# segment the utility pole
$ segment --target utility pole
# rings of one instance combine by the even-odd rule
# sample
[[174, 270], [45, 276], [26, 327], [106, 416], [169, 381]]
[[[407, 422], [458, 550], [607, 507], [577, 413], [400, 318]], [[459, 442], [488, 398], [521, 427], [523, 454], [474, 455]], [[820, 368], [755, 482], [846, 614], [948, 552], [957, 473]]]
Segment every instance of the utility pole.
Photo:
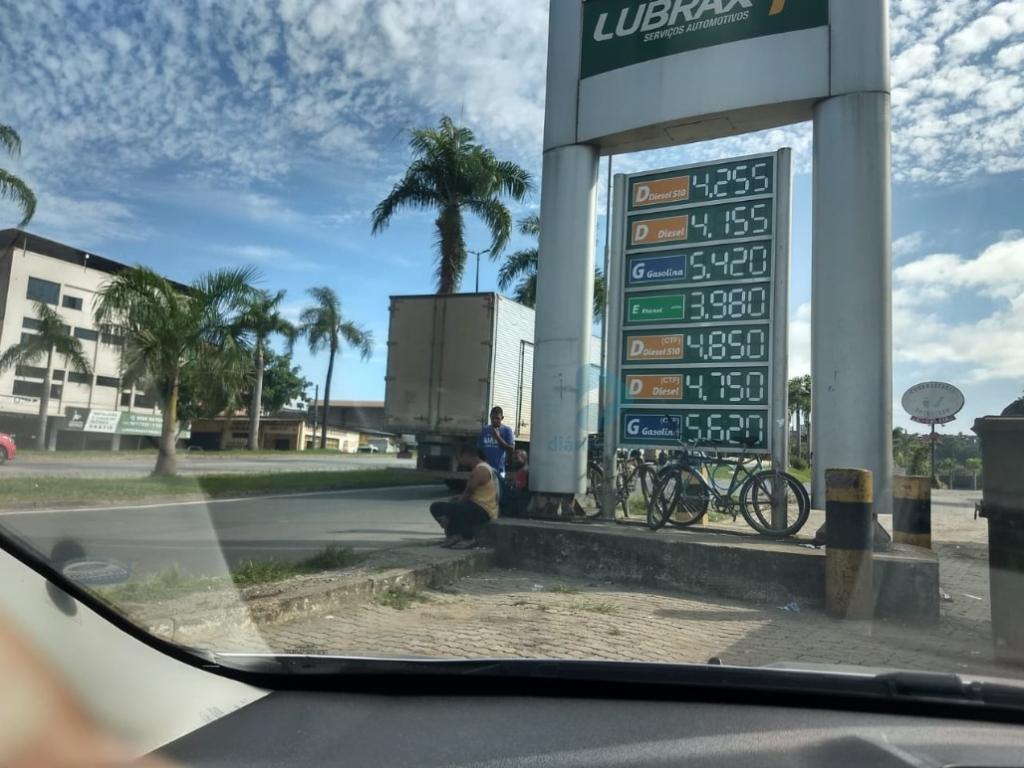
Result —
[[317, 432], [319, 401], [319, 387], [318, 383], [315, 387], [315, 392], [313, 414], [313, 446], [315, 449], [316, 445]]
[[479, 293], [479, 279], [480, 257], [481, 255], [490, 253], [490, 249], [483, 249], [485, 250], [473, 251], [468, 251], [469, 254], [475, 255], [476, 259], [475, 289], [475, 292]]

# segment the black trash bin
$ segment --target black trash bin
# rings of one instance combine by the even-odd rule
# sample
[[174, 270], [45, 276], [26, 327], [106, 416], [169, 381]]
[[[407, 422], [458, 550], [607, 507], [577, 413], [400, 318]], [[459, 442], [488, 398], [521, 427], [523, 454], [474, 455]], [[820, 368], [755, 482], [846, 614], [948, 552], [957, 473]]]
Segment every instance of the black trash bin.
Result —
[[994, 652], [997, 661], [1024, 666], [1024, 470], [1024, 417], [987, 417], [976, 420], [973, 429], [981, 439], [984, 484], [981, 514], [988, 522], [991, 615]]

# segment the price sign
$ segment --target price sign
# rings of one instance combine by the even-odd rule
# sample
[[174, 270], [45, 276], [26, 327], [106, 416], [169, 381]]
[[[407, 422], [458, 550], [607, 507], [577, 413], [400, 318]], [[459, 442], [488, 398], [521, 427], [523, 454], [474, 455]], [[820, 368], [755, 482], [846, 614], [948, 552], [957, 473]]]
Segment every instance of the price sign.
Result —
[[680, 440], [728, 449], [745, 442], [766, 453], [785, 447], [786, 315], [789, 242], [789, 150], [776, 153], [625, 176], [616, 205], [617, 249], [612, 255], [619, 281], [614, 332], [617, 343], [612, 380], [616, 382], [619, 442], [630, 446], [679, 445]]

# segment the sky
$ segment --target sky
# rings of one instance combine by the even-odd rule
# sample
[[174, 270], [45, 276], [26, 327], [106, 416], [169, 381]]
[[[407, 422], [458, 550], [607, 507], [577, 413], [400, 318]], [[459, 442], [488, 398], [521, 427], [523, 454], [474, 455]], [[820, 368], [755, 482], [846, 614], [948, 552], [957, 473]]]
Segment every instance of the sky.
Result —
[[[403, 211], [383, 234], [371, 236], [370, 213], [408, 164], [407, 132], [448, 114], [469, 128], [501, 158], [517, 161], [540, 179], [548, 0], [182, 0], [170, 3], [38, 0], [0, 4], [1, 122], [17, 128], [23, 140], [22, 157], [1, 165], [23, 176], [37, 192], [40, 207], [28, 230], [123, 262], [145, 264], [184, 282], [211, 268], [252, 264], [261, 270], [263, 288], [287, 290], [285, 312], [295, 320], [312, 285], [331, 285], [342, 298], [344, 314], [374, 332], [374, 355], [366, 363], [346, 351], [336, 367], [332, 399], [383, 399], [389, 296], [433, 291], [435, 263], [432, 214]], [[893, 111], [894, 423], [914, 427], [898, 403], [902, 391], [921, 380], [947, 380], [964, 390], [967, 405], [949, 431], [967, 431], [977, 416], [997, 413], [1024, 389], [1024, 0], [892, 0]], [[631, 172], [791, 146], [795, 155], [789, 375], [810, 372], [811, 129], [808, 123], [723, 140], [613, 158], [614, 172]], [[327, 361], [299, 347], [295, 356], [309, 380], [322, 381]], [[484, 258], [480, 270], [480, 290], [496, 290], [497, 263]], [[467, 248], [484, 249], [490, 240], [477, 222], [469, 222]], [[538, 209], [539, 192], [510, 208], [517, 219]], [[606, 199], [602, 177], [597, 238], [602, 253]], [[20, 218], [11, 206], [0, 201], [0, 228]], [[462, 287], [472, 291], [475, 268], [470, 263]], [[533, 244], [517, 234], [509, 250]]]

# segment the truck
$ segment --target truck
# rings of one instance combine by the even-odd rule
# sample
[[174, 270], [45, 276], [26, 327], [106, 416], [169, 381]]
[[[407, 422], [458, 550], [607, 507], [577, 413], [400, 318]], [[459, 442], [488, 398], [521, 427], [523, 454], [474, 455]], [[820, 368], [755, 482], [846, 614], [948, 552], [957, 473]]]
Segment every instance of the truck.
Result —
[[[417, 448], [417, 466], [456, 488], [465, 476], [456, 464], [459, 443], [477, 440], [492, 406], [502, 407], [505, 423], [515, 431], [517, 447], [528, 448], [531, 434], [531, 413], [533, 382], [534, 310], [497, 293], [467, 293], [444, 295], [391, 296], [384, 416], [386, 431], [414, 435]], [[585, 375], [588, 398], [587, 419], [589, 432], [596, 433], [599, 410], [600, 339], [592, 336], [590, 344], [591, 364]]]

